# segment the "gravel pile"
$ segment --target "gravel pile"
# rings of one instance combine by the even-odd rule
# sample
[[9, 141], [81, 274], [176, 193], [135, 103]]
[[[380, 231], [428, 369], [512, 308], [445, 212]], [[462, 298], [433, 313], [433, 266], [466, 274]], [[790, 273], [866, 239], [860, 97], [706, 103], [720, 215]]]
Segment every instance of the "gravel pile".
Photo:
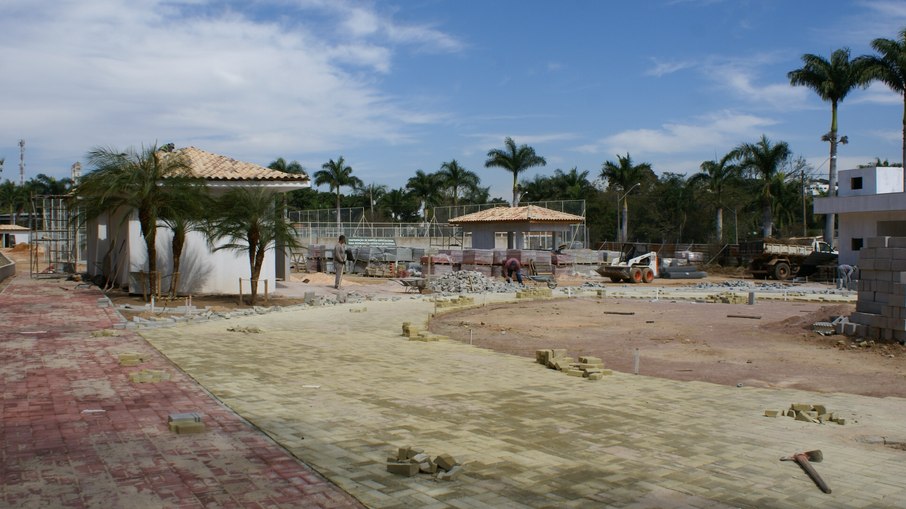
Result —
[[751, 282], [740, 280], [728, 280], [723, 282], [703, 282], [692, 286], [692, 288], [703, 289], [754, 289], [755, 285]]
[[429, 280], [428, 285], [431, 290], [438, 293], [481, 293], [486, 292], [497, 293], [514, 292], [519, 286], [500, 280], [496, 281], [488, 278], [479, 272], [473, 271], [455, 271], [443, 275], [435, 279]]

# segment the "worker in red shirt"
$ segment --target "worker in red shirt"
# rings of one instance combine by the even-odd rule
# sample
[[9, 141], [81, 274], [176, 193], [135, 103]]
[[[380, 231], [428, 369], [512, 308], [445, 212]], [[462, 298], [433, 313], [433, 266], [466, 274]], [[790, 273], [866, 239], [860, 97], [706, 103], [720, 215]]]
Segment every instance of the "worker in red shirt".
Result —
[[504, 271], [504, 275], [508, 283], [512, 283], [512, 278], [514, 274], [519, 285], [523, 285], [523, 281], [521, 263], [515, 258], [508, 258], [504, 263], [503, 267]]

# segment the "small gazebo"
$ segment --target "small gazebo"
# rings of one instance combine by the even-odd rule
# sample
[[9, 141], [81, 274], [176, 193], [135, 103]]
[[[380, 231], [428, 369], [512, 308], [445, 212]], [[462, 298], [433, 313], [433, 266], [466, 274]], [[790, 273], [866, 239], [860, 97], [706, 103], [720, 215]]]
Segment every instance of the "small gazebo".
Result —
[[524, 249], [523, 233], [536, 232], [551, 233], [555, 247], [569, 230], [571, 225], [584, 223], [584, 217], [533, 205], [514, 207], [497, 207], [453, 218], [447, 221], [451, 224], [460, 225], [463, 231], [472, 235], [472, 249], [495, 249], [495, 236], [497, 232], [508, 232], [508, 248]]

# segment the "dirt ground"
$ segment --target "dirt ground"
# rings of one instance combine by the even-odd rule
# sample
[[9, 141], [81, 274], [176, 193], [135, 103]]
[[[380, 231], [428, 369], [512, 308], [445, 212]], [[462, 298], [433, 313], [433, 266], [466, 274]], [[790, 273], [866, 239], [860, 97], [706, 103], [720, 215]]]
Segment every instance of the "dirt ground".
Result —
[[[865, 395], [906, 397], [906, 347], [896, 344], [877, 344], [853, 349], [851, 340], [842, 336], [822, 336], [812, 331], [811, 324], [854, 312], [854, 305], [831, 305], [758, 301], [757, 305], [709, 304], [663, 300], [657, 302], [610, 298], [583, 298], [499, 305], [445, 314], [431, 321], [430, 330], [479, 347], [533, 358], [537, 349], [566, 348], [571, 356], [589, 355], [603, 358], [608, 368], [632, 373], [634, 352], [639, 349], [639, 374], [679, 380], [697, 380], [735, 386], [786, 387], [825, 392], [840, 392]], [[260, 305], [290, 305], [300, 303], [307, 292], [323, 295], [335, 294], [332, 274], [293, 274], [290, 282], [280, 282], [266, 303], [260, 295]], [[391, 280], [344, 275], [343, 290], [351, 294], [375, 297], [408, 295], [405, 288]], [[225, 310], [241, 306], [235, 296], [192, 296], [193, 306]], [[116, 304], [145, 305], [141, 296], [132, 296], [118, 290], [107, 293]], [[28, 250], [4, 248], [2, 252], [28, 270]], [[560, 286], [580, 285], [583, 277], [557, 278]], [[184, 298], [158, 301], [158, 306], [179, 306], [185, 304]], [[690, 281], [658, 280], [657, 285], [685, 285]], [[707, 278], [713, 282], [741, 276], [735, 273]], [[731, 318], [726, 315], [744, 315], [758, 318]]]
[[[634, 351], [639, 349], [639, 374], [678, 380], [697, 380], [729, 385], [794, 388], [823, 392], [840, 392], [873, 396], [906, 396], [906, 348], [896, 343], [852, 348], [849, 339], [842, 336], [822, 336], [810, 330], [813, 323], [853, 312], [855, 306], [760, 301], [754, 305], [714, 304], [662, 300], [657, 302], [623, 299], [580, 298], [492, 306], [442, 315], [431, 322], [431, 330], [480, 347], [533, 358], [537, 349], [565, 348], [572, 357], [585, 355], [601, 357], [608, 368], [631, 373], [634, 368]], [[727, 315], [744, 315], [750, 318], [732, 318]]]

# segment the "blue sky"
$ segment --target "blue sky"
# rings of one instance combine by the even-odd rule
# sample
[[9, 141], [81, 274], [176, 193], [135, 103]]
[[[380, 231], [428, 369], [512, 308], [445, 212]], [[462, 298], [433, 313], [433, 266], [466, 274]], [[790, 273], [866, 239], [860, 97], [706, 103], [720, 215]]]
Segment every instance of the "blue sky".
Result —
[[[484, 167], [487, 150], [502, 147], [505, 136], [533, 146], [549, 163], [526, 176], [576, 168], [597, 177], [603, 162], [628, 152], [636, 162], [650, 162], [656, 172], [694, 173], [702, 161], [719, 157], [740, 143], [756, 141], [762, 134], [786, 142], [826, 177], [828, 146], [819, 137], [830, 129], [830, 107], [806, 88], [790, 86], [785, 73], [799, 67], [804, 52], [828, 57], [833, 50], [849, 46], [854, 56], [871, 52], [870, 41], [878, 37], [894, 38], [906, 25], [906, 1], [652, 0], [643, 2], [422, 0], [360, 2], [337, 0], [53, 0], [4, 0], [0, 5], [0, 156], [7, 160], [1, 179], [18, 180], [18, 139], [26, 140], [26, 180], [41, 172], [60, 178], [94, 146], [118, 148], [173, 142], [265, 165], [279, 156], [301, 162], [310, 174], [341, 154], [364, 182], [399, 187], [419, 168], [431, 173], [451, 158], [477, 173], [495, 196], [510, 198], [511, 175], [500, 169]], [[878, 84], [854, 91], [840, 105], [840, 132], [851, 141], [840, 149], [840, 169], [875, 159], [901, 160], [902, 98]]]

